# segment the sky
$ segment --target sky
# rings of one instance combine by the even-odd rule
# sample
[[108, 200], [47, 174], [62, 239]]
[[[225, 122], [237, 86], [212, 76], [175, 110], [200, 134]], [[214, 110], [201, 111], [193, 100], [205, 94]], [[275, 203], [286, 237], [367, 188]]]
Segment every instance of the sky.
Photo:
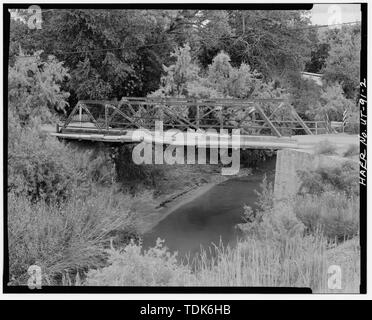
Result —
[[343, 23], [352, 22], [361, 20], [360, 4], [314, 4], [313, 8], [311, 11], [311, 20], [312, 24], [321, 25], [325, 25]]

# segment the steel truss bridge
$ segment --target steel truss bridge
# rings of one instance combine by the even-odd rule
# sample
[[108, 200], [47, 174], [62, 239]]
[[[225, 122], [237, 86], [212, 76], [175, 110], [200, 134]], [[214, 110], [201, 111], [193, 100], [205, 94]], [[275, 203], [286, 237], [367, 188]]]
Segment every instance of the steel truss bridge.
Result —
[[[282, 99], [203, 99], [175, 98], [125, 97], [120, 101], [82, 100], [77, 103], [68, 117], [61, 123], [57, 124], [57, 129], [54, 135], [63, 139], [67, 139], [125, 143], [137, 143], [146, 139], [156, 143], [175, 144], [174, 139], [161, 139], [157, 141], [149, 137], [149, 133], [154, 137], [156, 121], [162, 121], [164, 130], [175, 129], [185, 132], [191, 129], [195, 131], [200, 135], [207, 134], [208, 130], [214, 129], [221, 132], [221, 128], [227, 130], [230, 136], [234, 129], [240, 129], [241, 141], [240, 148], [269, 149], [278, 149], [296, 146], [296, 140], [290, 137], [296, 134], [303, 134], [310, 135], [322, 133], [328, 133], [326, 122], [303, 121], [288, 100]], [[224, 141], [227, 145], [232, 146], [230, 139], [223, 139], [217, 135], [210, 138], [210, 148], [218, 141]], [[137, 130], [143, 130], [143, 137], [132, 134]]]

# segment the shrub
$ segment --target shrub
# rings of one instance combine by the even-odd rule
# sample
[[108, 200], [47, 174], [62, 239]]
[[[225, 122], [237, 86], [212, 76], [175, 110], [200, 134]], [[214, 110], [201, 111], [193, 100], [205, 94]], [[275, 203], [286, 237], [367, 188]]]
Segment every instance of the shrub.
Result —
[[163, 246], [163, 241], [158, 239], [155, 247], [145, 250], [142, 254], [142, 246], [131, 243], [125, 247], [122, 251], [114, 250], [110, 250], [109, 266], [99, 270], [92, 270], [88, 273], [87, 278], [86, 285], [105, 286], [163, 286], [182, 285], [184, 278], [190, 276], [190, 270], [186, 267], [181, 266], [177, 264], [176, 253], [171, 254], [166, 247]]
[[314, 120], [333, 121], [342, 121], [343, 111], [347, 109], [353, 109], [355, 103], [351, 100], [346, 98], [344, 92], [342, 88], [338, 83], [334, 83], [334, 84], [324, 87], [323, 91], [320, 96], [320, 103], [316, 103], [314, 106], [310, 106], [310, 108], [307, 112], [308, 115], [314, 117]]
[[359, 183], [358, 176], [359, 178], [358, 164], [351, 161], [347, 161], [338, 166], [320, 166], [313, 170], [299, 170], [298, 173], [301, 182], [299, 190], [299, 194], [304, 194], [306, 193], [318, 195], [328, 190], [334, 190], [344, 192], [347, 196], [359, 194]]
[[[236, 286], [309, 287], [315, 292], [327, 292], [328, 266], [338, 262], [349, 271], [343, 275], [343, 292], [359, 292], [359, 271], [358, 267], [350, 268], [350, 263], [341, 260], [334, 254], [329, 254], [327, 242], [320, 234], [304, 236], [288, 237], [286, 241], [273, 241], [272, 239], [258, 240], [252, 237], [238, 242], [235, 248], [219, 246], [205, 250], [191, 262], [183, 264], [177, 263], [174, 253], [169, 252], [159, 240], [154, 248], [143, 251], [141, 245], [130, 244], [121, 251], [115, 250], [110, 250], [110, 265], [100, 269], [90, 271], [84, 284], [98, 286], [170, 286], [174, 285], [183, 286]], [[354, 249], [351, 256], [354, 261], [358, 261], [359, 251]]]
[[309, 232], [315, 232], [318, 228], [326, 237], [340, 240], [344, 238], [352, 237], [357, 234], [359, 226], [358, 216], [359, 212], [359, 195], [358, 164], [351, 161], [345, 161], [342, 165], [329, 167], [325, 166], [320, 166], [313, 170], [301, 171], [298, 172], [301, 182], [298, 194], [293, 206], [297, 217], [304, 223]]
[[[218, 246], [204, 250], [191, 261], [177, 262], [176, 256], [167, 250], [159, 240], [154, 248], [143, 250], [141, 246], [131, 243], [123, 251], [111, 250], [109, 266], [95, 270], [91, 270], [88, 274], [86, 285], [99, 285], [130, 286], [144, 285], [217, 286], [264, 286], [309, 287], [315, 292], [327, 292], [328, 266], [339, 262], [335, 254], [329, 254], [329, 249], [334, 243], [320, 232], [319, 228], [314, 228], [308, 233], [304, 232], [305, 226], [309, 226], [307, 220], [303, 219], [305, 225], [295, 215], [302, 211], [306, 217], [311, 207], [304, 201], [295, 205], [293, 210], [293, 203], [274, 204], [272, 200], [272, 186], [264, 179], [259, 193], [258, 208], [255, 213], [249, 206], [245, 208], [247, 222], [239, 226], [244, 234], [235, 247], [223, 247], [222, 243]], [[331, 215], [329, 219], [324, 215], [323, 225], [327, 227], [326, 236], [335, 230], [332, 224], [334, 222], [350, 235], [354, 235], [355, 227], [355, 201], [351, 206], [345, 196], [325, 197], [323, 202], [322, 213], [331, 210]], [[358, 292], [359, 269], [348, 262], [343, 261], [341, 265], [349, 270], [343, 279], [345, 286], [344, 292]], [[358, 260], [359, 250], [353, 250], [350, 256], [353, 263]], [[317, 201], [315, 194], [312, 199], [306, 198], [312, 204]]]
[[50, 136], [41, 130], [37, 122], [22, 128], [15, 120], [9, 130], [8, 173], [8, 191], [13, 192], [18, 195], [26, 195], [33, 201], [37, 201], [40, 199], [47, 201], [56, 201], [60, 202], [69, 198], [72, 194], [79, 193], [86, 193], [92, 183], [108, 184], [112, 182], [112, 178], [115, 177], [114, 166], [113, 162], [109, 155], [109, 152], [96, 149], [85, 151], [80, 151], [65, 144], [60, 142], [54, 137]]
[[43, 61], [41, 57], [42, 51], [38, 51], [32, 56], [26, 58], [22, 57], [17, 57], [14, 66], [10, 67], [8, 75], [9, 84], [8, 88], [9, 108], [14, 112], [21, 122], [27, 123], [35, 117], [39, 117], [45, 121], [50, 121], [51, 117], [55, 110], [63, 111], [68, 104], [65, 100], [69, 97], [69, 93], [61, 90], [61, 85], [63, 81], [69, 78], [68, 70], [53, 56], [48, 56], [47, 60]]
[[324, 155], [332, 155], [336, 154], [336, 146], [333, 144], [328, 140], [321, 140], [315, 147], [315, 154]]
[[35, 126], [20, 128], [15, 132], [10, 131], [9, 139], [8, 162], [8, 190], [17, 194], [27, 195], [34, 201], [39, 199], [54, 200], [61, 200], [66, 199], [73, 190], [74, 180], [74, 167], [70, 157], [68, 148], [64, 145], [41, 131]]
[[346, 238], [351, 238], [357, 235], [359, 230], [359, 205], [357, 197], [348, 198], [343, 193], [332, 191], [327, 191], [320, 195], [306, 195], [297, 197], [294, 207], [295, 213], [297, 217], [306, 227], [308, 232], [313, 233], [320, 231], [329, 239], [334, 239], [342, 241]]
[[302, 234], [304, 227], [300, 221], [295, 216], [290, 203], [282, 203], [274, 206], [274, 192], [272, 184], [267, 182], [266, 175], [260, 185], [261, 191], [256, 191], [258, 198], [256, 205], [258, 207], [255, 212], [247, 205], [244, 209], [244, 217], [247, 223], [239, 224], [238, 227], [245, 236], [252, 237], [259, 239], [286, 240], [286, 238]]
[[135, 234], [135, 225], [134, 218], [129, 209], [131, 202], [129, 197], [98, 189], [83, 201], [78, 197], [73, 197], [67, 202], [61, 205], [49, 204], [43, 200], [33, 203], [25, 196], [17, 195], [12, 192], [8, 194], [8, 216], [9, 256], [11, 284], [17, 284], [26, 285], [28, 276], [27, 271], [28, 267], [35, 264], [42, 268], [42, 285], [50, 285], [61, 284], [63, 276], [84, 272], [89, 268], [96, 268], [104, 265], [107, 254], [105, 250], [109, 247], [110, 239], [118, 241], [126, 240], [125, 236]]
[[351, 134], [360, 134], [360, 122], [361, 124], [360, 117], [360, 111], [358, 106], [354, 106], [354, 107], [351, 111], [350, 117], [348, 119], [345, 126], [344, 131]]
[[359, 145], [351, 144], [350, 144], [347, 149], [343, 154], [344, 157], [351, 157], [357, 155], [359, 155], [360, 149], [359, 150]]

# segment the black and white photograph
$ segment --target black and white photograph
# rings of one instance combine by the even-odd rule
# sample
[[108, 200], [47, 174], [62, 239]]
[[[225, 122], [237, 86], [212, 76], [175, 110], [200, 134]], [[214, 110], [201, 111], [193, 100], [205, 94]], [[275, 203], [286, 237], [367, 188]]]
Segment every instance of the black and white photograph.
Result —
[[[188, 293], [290, 294], [353, 295], [366, 293], [367, 218], [367, 3], [340, 2], [336, 3], [148, 3], [3, 3], [3, 106], [2, 110], [3, 200], [3, 293], [29, 294], [42, 293], [116, 293]], [[137, 314], [157, 314], [149, 304]]]

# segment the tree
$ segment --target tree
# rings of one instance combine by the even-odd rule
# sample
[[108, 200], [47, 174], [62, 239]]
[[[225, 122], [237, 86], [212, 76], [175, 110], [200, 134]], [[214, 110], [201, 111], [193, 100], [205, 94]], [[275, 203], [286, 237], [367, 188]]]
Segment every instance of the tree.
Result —
[[29, 30], [24, 23], [11, 19], [11, 54], [21, 46], [25, 54], [32, 54], [37, 50], [44, 49], [44, 57], [50, 54], [65, 62], [71, 73], [71, 81], [67, 82], [65, 89], [71, 92], [71, 104], [78, 99], [92, 98], [97, 99], [111, 99], [131, 95], [138, 95], [142, 96], [158, 88], [163, 64], [168, 63], [169, 53], [177, 43], [181, 43], [187, 38], [192, 25], [186, 24], [196, 12], [184, 10], [69, 10], [62, 9], [58, 10], [50, 10], [43, 12], [43, 28], [39, 30]]
[[324, 67], [325, 67], [326, 61], [329, 55], [330, 44], [326, 43], [319, 43], [316, 47], [314, 51], [311, 52], [311, 56], [310, 61], [309, 60], [306, 64], [305, 69], [307, 72], [317, 73], [321, 73], [322, 72]]
[[16, 57], [15, 64], [9, 68], [8, 81], [8, 90], [9, 108], [22, 123], [26, 123], [37, 116], [44, 121], [50, 120], [53, 113], [57, 111], [64, 111], [67, 104], [66, 100], [69, 96], [69, 93], [61, 90], [62, 83], [69, 78], [68, 70], [53, 56], [48, 56], [46, 60], [41, 59], [42, 52], [38, 51], [32, 56], [24, 56], [21, 51], [21, 56]]
[[322, 93], [322, 88], [314, 81], [310, 79], [306, 79], [302, 78], [300, 74], [292, 74], [291, 77], [291, 85], [288, 91], [291, 95], [292, 103], [298, 113], [303, 117], [311, 115], [312, 114], [307, 112], [312, 109], [316, 108], [320, 106], [320, 97]]
[[229, 19], [232, 30], [235, 30], [234, 38], [229, 40], [227, 52], [230, 54], [231, 60], [233, 65], [239, 65], [243, 62], [248, 64], [253, 68], [262, 73], [264, 77], [269, 79], [284, 78], [293, 70], [298, 71], [303, 69], [304, 62], [310, 51], [310, 46], [309, 33], [306, 27], [309, 23], [309, 19], [299, 11], [265, 11], [255, 10], [253, 11], [246, 10], [242, 11], [233, 11], [229, 12]]
[[354, 26], [346, 26], [337, 31], [334, 30], [328, 34], [326, 34], [326, 39], [328, 39], [330, 43], [330, 48], [328, 56], [325, 62], [324, 73], [324, 80], [329, 83], [340, 83], [347, 98], [350, 99], [355, 99], [358, 92], [358, 89], [360, 77], [360, 50], [361, 42], [360, 25]]
[[155, 96], [188, 96], [187, 85], [191, 82], [198, 79], [199, 68], [197, 64], [193, 63], [190, 52], [190, 47], [187, 43], [184, 47], [176, 48], [170, 55], [177, 60], [168, 67], [163, 65], [165, 75], [161, 79], [161, 87], [151, 95]]
[[203, 68], [206, 68], [212, 61], [215, 56], [221, 51], [227, 51], [228, 49], [227, 45], [230, 38], [234, 36], [234, 32], [230, 24], [228, 11], [220, 10], [200, 10], [196, 16], [197, 23], [194, 33], [193, 49], [196, 53], [198, 60]]
[[22, 22], [11, 20], [11, 62], [15, 51], [21, 46], [25, 54], [31, 54], [37, 50], [44, 50], [44, 56], [53, 54], [69, 68], [71, 75], [71, 81], [66, 82], [64, 89], [70, 91], [70, 103], [74, 104], [77, 99], [93, 98], [98, 99], [120, 99], [124, 96], [133, 95], [144, 96], [158, 88], [163, 71], [162, 66], [171, 64], [173, 58], [169, 52], [189, 41], [191, 57], [197, 57], [200, 68], [205, 69], [212, 63], [212, 59], [222, 50], [230, 56], [232, 66], [239, 68], [242, 62], [261, 73], [265, 79], [283, 79], [290, 70], [301, 70], [309, 45], [308, 31], [303, 28], [308, 24], [308, 19], [299, 11], [264, 11], [186, 10], [73, 10], [61, 9], [43, 11], [43, 29], [29, 30]]
[[331, 86], [326, 87], [321, 95], [320, 99], [320, 103], [316, 105], [308, 111], [308, 114], [312, 115], [315, 120], [330, 121], [342, 121], [343, 113], [346, 110], [352, 110], [354, 106], [352, 100], [345, 98], [341, 85], [336, 84]]

